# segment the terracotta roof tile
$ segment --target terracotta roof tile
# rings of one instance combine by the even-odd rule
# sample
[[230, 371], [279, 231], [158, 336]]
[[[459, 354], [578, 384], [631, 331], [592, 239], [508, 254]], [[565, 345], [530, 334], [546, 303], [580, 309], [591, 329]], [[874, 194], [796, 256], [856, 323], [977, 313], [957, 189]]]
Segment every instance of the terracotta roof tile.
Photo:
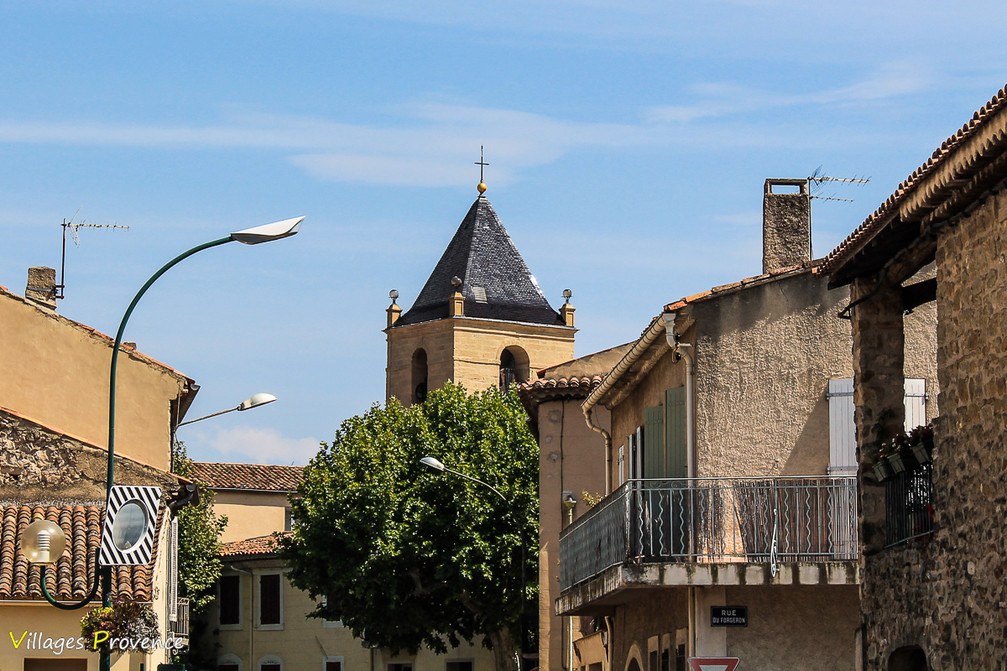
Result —
[[289, 536], [290, 532], [277, 533], [222, 544], [219, 555], [221, 558], [233, 560], [256, 557], [265, 557], [275, 555], [277, 550], [279, 537]]
[[215, 489], [233, 489], [287, 492], [295, 491], [302, 479], [303, 467], [297, 466], [210, 462], [193, 462], [193, 478], [206, 484]]
[[1005, 86], [982, 107], [974, 113], [970, 120], [955, 133], [945, 140], [933, 153], [929, 159], [909, 175], [885, 201], [859, 226], [842, 242], [823, 259], [821, 272], [832, 272], [843, 258], [860, 247], [862, 242], [874, 236], [885, 224], [892, 213], [896, 212], [899, 205], [927, 178], [936, 172], [967, 140], [975, 135], [987, 121], [1007, 106], [1007, 86]]
[[[59, 601], [80, 600], [89, 593], [94, 577], [94, 556], [100, 541], [104, 504], [91, 502], [80, 503], [18, 504], [0, 504], [0, 600], [44, 600], [39, 581], [40, 567], [28, 563], [20, 548], [20, 536], [27, 525], [38, 519], [46, 519], [58, 523], [67, 537], [67, 547], [53, 569], [47, 572], [47, 587], [51, 595]], [[153, 587], [152, 583], [153, 563], [148, 565], [131, 567], [114, 567], [112, 576], [113, 598], [148, 602], [152, 600]], [[165, 515], [162, 510], [155, 536], [154, 557], [156, 561], [161, 525]], [[96, 600], [101, 598], [99, 590]]]

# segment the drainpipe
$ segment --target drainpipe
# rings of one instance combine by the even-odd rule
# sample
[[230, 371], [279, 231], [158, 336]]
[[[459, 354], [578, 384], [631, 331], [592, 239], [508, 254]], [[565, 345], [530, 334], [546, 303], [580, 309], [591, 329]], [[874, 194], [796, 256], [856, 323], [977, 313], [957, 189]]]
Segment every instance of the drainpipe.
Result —
[[588, 426], [593, 431], [600, 434], [603, 438], [605, 446], [606, 461], [605, 474], [605, 495], [611, 494], [612, 472], [612, 445], [611, 434], [604, 428], [595, 424], [593, 414], [593, 406], [584, 408], [583, 413]]
[[696, 478], [697, 467], [695, 457], [695, 393], [694, 348], [691, 343], [680, 342], [680, 335], [675, 330], [676, 312], [668, 312], [663, 314], [666, 340], [676, 357], [684, 360], [686, 367], [685, 399], [686, 413], [687, 472], [687, 477]]
[[[690, 343], [680, 342], [680, 335], [675, 331], [676, 312], [665, 312], [663, 316], [667, 343], [676, 356], [685, 362], [686, 370], [685, 390], [687, 463], [687, 477], [692, 478], [697, 477], [697, 467], [695, 455], [695, 393], [694, 346]], [[688, 587], [688, 623], [689, 633], [687, 654], [691, 657], [697, 655], [697, 629], [701, 616], [699, 609], [696, 588]]]

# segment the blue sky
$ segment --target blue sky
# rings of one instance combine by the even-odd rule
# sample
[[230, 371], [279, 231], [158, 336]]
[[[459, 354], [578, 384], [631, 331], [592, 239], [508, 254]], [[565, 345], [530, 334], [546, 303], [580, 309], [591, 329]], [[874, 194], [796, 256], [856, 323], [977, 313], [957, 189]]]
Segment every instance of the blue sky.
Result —
[[1006, 82], [1003, 30], [1007, 9], [1001, 2], [889, 2], [797, 3], [768, 0], [651, 1], [575, 0], [489, 2], [255, 1], [211, 2], [0, 2], [0, 283], [21, 293], [28, 265], [59, 265], [61, 221], [127, 225], [129, 231], [81, 229], [79, 246], [68, 245], [63, 314], [111, 334], [133, 293], [159, 265], [186, 248], [238, 229], [300, 214], [308, 215], [300, 236], [261, 247], [229, 245], [195, 256], [160, 280], [136, 310], [125, 339], [197, 380], [202, 387], [189, 418], [231, 406], [255, 391], [271, 391], [281, 402], [250, 413], [233, 414], [179, 430], [194, 457], [211, 460], [303, 463], [344, 419], [383, 399], [387, 292], [395, 287], [409, 306], [477, 193], [479, 146], [485, 144], [489, 198], [554, 306], [570, 287], [577, 310], [578, 356], [633, 339], [666, 302], [761, 271], [761, 193], [766, 177], [806, 177], [820, 166], [826, 175], [872, 177], [866, 186], [835, 186], [821, 193], [855, 200], [814, 202], [814, 254], [825, 255]]

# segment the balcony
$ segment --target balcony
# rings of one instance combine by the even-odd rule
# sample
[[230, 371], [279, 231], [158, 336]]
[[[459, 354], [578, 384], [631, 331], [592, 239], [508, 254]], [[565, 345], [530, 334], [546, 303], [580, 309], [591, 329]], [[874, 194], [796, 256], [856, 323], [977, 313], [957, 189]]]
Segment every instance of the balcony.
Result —
[[[592, 600], [627, 587], [657, 584], [855, 584], [860, 581], [856, 562], [858, 550], [856, 476], [815, 476], [811, 477], [661, 479], [629, 481], [566, 529], [560, 536], [561, 590], [559, 612], [569, 612]], [[581, 590], [580, 595], [566, 600], [575, 587]]]
[[174, 612], [169, 613], [169, 632], [176, 638], [188, 639], [189, 635], [189, 598], [178, 598], [175, 602]]

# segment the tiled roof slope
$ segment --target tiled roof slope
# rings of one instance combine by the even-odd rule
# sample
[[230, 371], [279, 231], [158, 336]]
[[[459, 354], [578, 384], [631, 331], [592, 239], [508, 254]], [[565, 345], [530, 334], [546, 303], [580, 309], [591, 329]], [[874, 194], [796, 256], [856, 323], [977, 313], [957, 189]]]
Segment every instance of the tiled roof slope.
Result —
[[[39, 581], [40, 566], [29, 564], [20, 549], [20, 538], [23, 531], [32, 521], [45, 518], [60, 525], [67, 537], [67, 546], [62, 557], [47, 573], [47, 588], [53, 597], [61, 601], [80, 600], [90, 592], [94, 577], [94, 556], [100, 541], [104, 504], [88, 502], [77, 504], [62, 503], [28, 505], [12, 503], [0, 505], [0, 600], [44, 600]], [[112, 574], [113, 598], [146, 602], [152, 601], [153, 562], [144, 566], [114, 567]], [[155, 536], [154, 557], [156, 562], [161, 522], [164, 516], [162, 511]], [[95, 599], [101, 599], [100, 589]]]
[[536, 402], [541, 402], [548, 399], [561, 399], [586, 398], [593, 390], [597, 388], [616, 362], [631, 348], [633, 343], [626, 343], [543, 369], [538, 371], [536, 380], [521, 385], [520, 392], [523, 398]]
[[[471, 317], [562, 326], [565, 322], [549, 304], [486, 196], [479, 196], [471, 207], [411, 308], [400, 317], [392, 328], [447, 317], [449, 298], [453, 291], [451, 280], [456, 276], [463, 281], [461, 291], [464, 297], [464, 316]], [[485, 291], [485, 301], [480, 294], [479, 288]]]
[[258, 557], [266, 557], [275, 555], [277, 550], [279, 538], [289, 535], [289, 532], [277, 533], [222, 544], [219, 556], [224, 559], [234, 560]]
[[[981, 154], [996, 146], [1002, 145], [1007, 138], [1003, 131], [986, 133], [989, 137], [982, 137], [992, 119], [1007, 107], [1007, 87], [1003, 87], [982, 107], [974, 113], [971, 119], [939, 146], [927, 160], [899, 185], [892, 195], [838, 246], [824, 258], [820, 272], [832, 272], [881, 230], [887, 223], [927, 180], [938, 177], [948, 163], [960, 162], [958, 174], [946, 176], [948, 184], [952, 186], [982, 167], [982, 162], [978, 160]], [[926, 199], [929, 194], [922, 194], [921, 198]], [[963, 151], [966, 155], [958, 156]], [[977, 143], [973, 140], [983, 140]]]
[[292, 466], [236, 463], [204, 462], [193, 462], [192, 478], [204, 483], [215, 489], [229, 489], [290, 492], [295, 491], [302, 478], [303, 467]]

